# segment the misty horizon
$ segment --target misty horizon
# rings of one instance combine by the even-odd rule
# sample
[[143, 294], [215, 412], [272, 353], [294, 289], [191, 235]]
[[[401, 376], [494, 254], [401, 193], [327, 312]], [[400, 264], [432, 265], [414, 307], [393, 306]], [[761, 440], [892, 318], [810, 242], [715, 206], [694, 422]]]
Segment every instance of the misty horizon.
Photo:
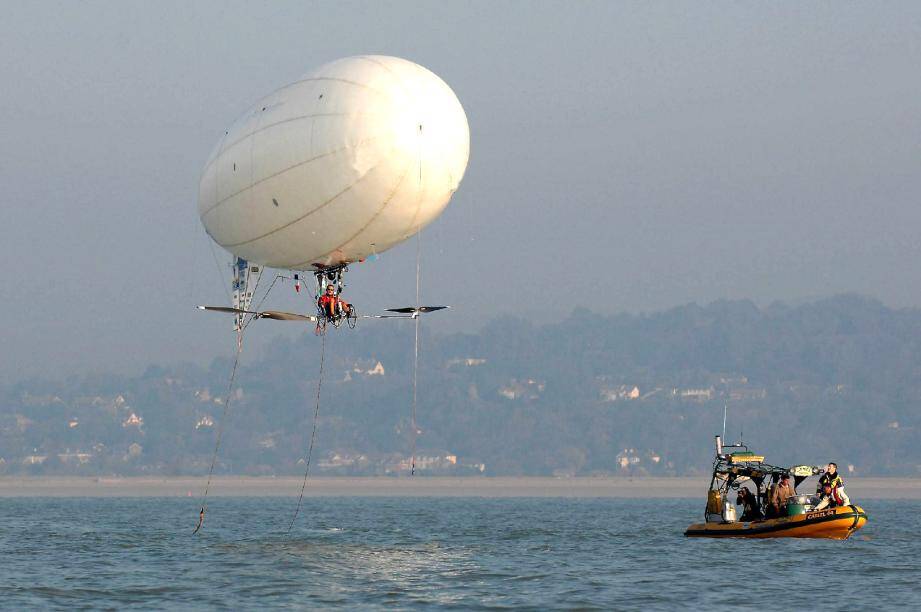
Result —
[[[921, 7], [915, 3], [795, 6], [584, 3], [523, 3], [462, 5], [338, 3], [320, 5], [168, 2], [115, 7], [105, 3], [8, 5], [1, 27], [0, 180], [4, 195], [0, 252], [5, 262], [0, 382], [94, 371], [133, 373], [151, 364], [187, 359], [200, 364], [227, 353], [233, 340], [229, 319], [195, 311], [197, 304], [226, 304], [229, 256], [206, 238], [196, 211], [198, 180], [205, 160], [223, 130], [255, 100], [329, 60], [367, 52], [405, 57], [434, 71], [453, 89], [466, 112], [471, 132], [470, 164], [452, 204], [422, 235], [423, 300], [448, 304], [454, 309], [427, 324], [440, 333], [476, 328], [503, 312], [542, 321], [566, 316], [578, 304], [600, 313], [655, 312], [683, 304], [747, 298], [760, 306], [844, 293], [866, 294], [896, 308], [921, 306], [919, 152], [921, 82], [916, 78]], [[350, 271], [348, 295], [366, 313], [404, 304], [415, 296], [415, 242], [411, 240]], [[273, 292], [270, 307], [304, 312], [312, 305], [285, 285]], [[273, 337], [301, 333], [299, 327], [252, 333], [247, 349], [258, 351]]]
[[[764, 314], [774, 311], [848, 300], [854, 300], [879, 306], [892, 312], [913, 312], [921, 310], [918, 306], [894, 307], [872, 296], [852, 292], [823, 296], [804, 297], [796, 300], [776, 300], [760, 303], [748, 298], [728, 299], [722, 298], [706, 302], [687, 302], [656, 310], [647, 310], [607, 312], [592, 309], [589, 305], [576, 306], [567, 312], [549, 313], [534, 310], [537, 316], [529, 315], [527, 309], [516, 311], [501, 311], [480, 320], [475, 328], [461, 328], [439, 319], [422, 319], [423, 333], [439, 340], [462, 334], [483, 334], [491, 327], [509, 320], [519, 321], [539, 328], [562, 322], [577, 321], [582, 310], [593, 317], [612, 319], [622, 317], [653, 318], [695, 307], [705, 310], [720, 305], [741, 306], [750, 305]], [[142, 376], [153, 369], [165, 368], [170, 369], [186, 364], [205, 369], [214, 363], [222, 363], [232, 356], [236, 345], [236, 335], [231, 331], [232, 321], [230, 315], [202, 313], [206, 317], [216, 319], [224, 324], [228, 333], [219, 340], [214, 354], [208, 357], [192, 358], [179, 355], [120, 368], [93, 367], [91, 362], [86, 363], [87, 367], [66, 372], [51, 372], [30, 375], [8, 380], [0, 379], [0, 388], [24, 382], [61, 382], [101, 376], [134, 377]], [[263, 320], [247, 330], [243, 356], [244, 362], [257, 362], [265, 358], [277, 343], [311, 343], [316, 338], [311, 325], [294, 322]], [[343, 334], [342, 341], [349, 345], [362, 342], [361, 334], [369, 332], [376, 337], [381, 330], [377, 322], [364, 322], [355, 330], [345, 328], [329, 332], [336, 338]], [[408, 343], [411, 338], [411, 329], [405, 328]], [[441, 316], [452, 316], [449, 312]]]

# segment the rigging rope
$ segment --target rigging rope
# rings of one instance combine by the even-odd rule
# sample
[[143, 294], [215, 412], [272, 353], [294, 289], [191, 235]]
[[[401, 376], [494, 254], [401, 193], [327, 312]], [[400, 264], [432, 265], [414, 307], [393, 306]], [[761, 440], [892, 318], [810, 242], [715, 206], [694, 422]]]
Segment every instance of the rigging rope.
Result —
[[243, 343], [243, 335], [242, 330], [237, 334], [237, 348], [229, 381], [221, 419], [218, 425], [216, 441], [209, 470], [208, 478], [203, 492], [198, 524], [193, 532], [193, 535], [197, 533], [203, 525], [205, 513], [207, 509], [207, 498], [212, 480], [215, 465], [221, 443], [224, 426], [227, 419], [229, 408], [231, 402], [233, 386], [238, 369]]
[[418, 365], [420, 320], [418, 310], [421, 304], [420, 290], [421, 284], [421, 228], [417, 233], [417, 251], [416, 274], [416, 309], [417, 309], [415, 321], [414, 357], [413, 368], [413, 390], [411, 416], [412, 439], [411, 448], [411, 476], [414, 476], [415, 470], [416, 445], [417, 441], [417, 426], [416, 421], [417, 399]]
[[224, 275], [224, 271], [221, 269], [221, 265], [218, 260], [214, 247], [214, 241], [209, 238], [208, 241], [211, 254], [224, 290], [228, 302], [232, 302], [231, 294], [226, 282]]
[[325, 358], [327, 333], [323, 332], [322, 337], [320, 367], [317, 385], [316, 401], [313, 422], [313, 426], [305, 461], [305, 471], [302, 486], [296, 508], [295, 512], [286, 531], [286, 536], [291, 531], [301, 508], [304, 494], [307, 484], [312, 456], [318, 427], [318, 419], [320, 408], [321, 393], [323, 378]]
[[[416, 303], [414, 338], [413, 387], [413, 392], [411, 414], [411, 426], [412, 430], [411, 445], [411, 476], [414, 476], [415, 470], [416, 449], [418, 428], [416, 422], [419, 338], [420, 322], [418, 309], [421, 305], [420, 291], [421, 281], [421, 241], [422, 229], [421, 224], [416, 235], [417, 240], [416, 265]], [[422, 151], [423, 142], [422, 137], [423, 126], [420, 122], [418, 134], [419, 153], [418, 170], [418, 188], [420, 195], [420, 207], [423, 182], [423, 174]]]
[[[228, 385], [222, 416], [218, 425], [216, 441], [209, 470], [208, 478], [203, 494], [198, 523], [192, 535], [197, 533], [203, 525], [205, 515], [207, 508], [207, 498], [212, 480], [214, 470], [222, 439], [224, 426], [227, 418], [232, 397], [233, 386], [238, 369], [243, 343], [243, 333], [250, 323], [255, 319], [254, 315], [250, 315], [237, 335], [237, 348]], [[255, 309], [259, 310], [279, 279], [284, 278], [281, 274], [276, 276], [262, 297]], [[257, 292], [262, 273], [261, 269], [253, 290], [253, 295]], [[219, 265], [215, 255], [215, 263]], [[214, 253], [212, 245], [212, 255]], [[228, 291], [228, 301], [230, 296]]]
[[[263, 304], [279, 279], [288, 278], [280, 274], [277, 274], [268, 288], [256, 306], [252, 310], [256, 312], [260, 311]], [[255, 319], [255, 315], [250, 314], [243, 326], [244, 331]], [[254, 296], [258, 288], [259, 281], [261, 280], [261, 274], [253, 291]]]

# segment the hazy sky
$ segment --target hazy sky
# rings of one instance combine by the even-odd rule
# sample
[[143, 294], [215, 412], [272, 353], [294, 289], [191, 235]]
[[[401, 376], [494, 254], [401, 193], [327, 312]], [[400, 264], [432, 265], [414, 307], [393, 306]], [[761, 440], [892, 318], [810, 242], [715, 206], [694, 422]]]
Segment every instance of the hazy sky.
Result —
[[[440, 330], [475, 328], [499, 311], [549, 319], [583, 303], [600, 312], [656, 310], [692, 301], [750, 297], [760, 303], [852, 291], [873, 295], [894, 306], [921, 306], [921, 3], [654, 3], [585, 2], [325, 3], [189, 2], [31, 3], [3, 1], [0, 28], [0, 253], [6, 268], [0, 296], [0, 380], [91, 371], [137, 372], [150, 363], [208, 359], [231, 350], [230, 320], [192, 309], [195, 304], [226, 302], [222, 282], [196, 213], [198, 179], [203, 163], [222, 131], [258, 98], [328, 60], [363, 53], [399, 55], [432, 69], [453, 88], [467, 112], [472, 134], [468, 174], [444, 215], [423, 233], [424, 301], [452, 304], [454, 310], [430, 322]], [[352, 271], [348, 296], [366, 311], [413, 301], [415, 246], [411, 241]], [[298, 326], [267, 322], [251, 335], [256, 346], [278, 333], [300, 333]], [[288, 286], [272, 295], [272, 307], [310, 309]]]

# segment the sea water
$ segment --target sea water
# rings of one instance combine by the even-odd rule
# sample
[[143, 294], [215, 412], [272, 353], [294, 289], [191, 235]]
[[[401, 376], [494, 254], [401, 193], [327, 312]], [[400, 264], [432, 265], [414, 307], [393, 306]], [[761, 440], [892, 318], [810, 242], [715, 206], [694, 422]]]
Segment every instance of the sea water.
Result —
[[286, 534], [297, 500], [289, 498], [212, 498], [202, 532], [192, 536], [199, 512], [194, 500], [175, 498], [0, 498], [0, 607], [7, 609], [143, 609], [382, 608], [679, 609], [917, 609], [921, 604], [921, 502], [862, 501], [871, 521], [848, 541], [777, 539], [757, 540], [689, 539], [681, 535], [688, 524], [702, 519], [702, 500], [487, 498], [341, 498], [307, 498], [291, 531]]

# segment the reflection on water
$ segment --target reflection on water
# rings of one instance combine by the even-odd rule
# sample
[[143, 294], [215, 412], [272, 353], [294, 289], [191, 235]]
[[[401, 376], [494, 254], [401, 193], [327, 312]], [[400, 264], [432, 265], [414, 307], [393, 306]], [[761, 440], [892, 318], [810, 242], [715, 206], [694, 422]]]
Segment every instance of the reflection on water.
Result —
[[699, 520], [703, 509], [701, 500], [414, 498], [349, 498], [306, 499], [302, 517], [289, 536], [284, 533], [294, 508], [290, 499], [214, 499], [203, 532], [190, 536], [198, 512], [191, 500], [175, 499], [0, 499], [3, 520], [0, 524], [0, 607], [229, 608], [337, 606], [349, 607], [571, 607], [672, 609], [678, 606], [756, 608], [795, 596], [807, 599], [829, 593], [852, 608], [910, 606], [921, 598], [918, 564], [921, 503], [861, 500], [872, 520], [854, 539], [844, 542], [812, 540], [726, 540], [686, 539], [681, 535], [688, 524]]

